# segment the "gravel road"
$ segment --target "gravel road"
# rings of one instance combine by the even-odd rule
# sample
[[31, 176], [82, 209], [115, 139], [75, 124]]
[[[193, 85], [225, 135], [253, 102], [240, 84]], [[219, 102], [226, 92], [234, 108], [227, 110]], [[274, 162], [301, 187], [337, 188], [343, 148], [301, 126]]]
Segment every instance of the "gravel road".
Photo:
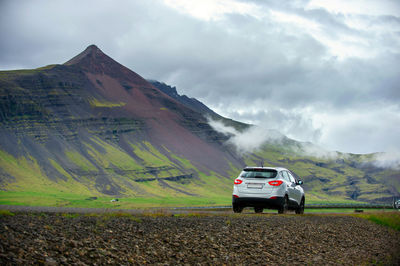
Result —
[[53, 213], [23, 213], [12, 216], [0, 215], [0, 265], [29, 264], [64, 265], [124, 264], [141, 265], [145, 264], [176, 265], [212, 265], [234, 264], [251, 265], [255, 264], [272, 265], [307, 264], [318, 265], [341, 264], [352, 265], [367, 264], [400, 265], [400, 232], [375, 224], [363, 219], [347, 216], [319, 215], [257, 215], [251, 214], [243, 215], [220, 215], [194, 216], [182, 215], [154, 217], [150, 215], [77, 215]]

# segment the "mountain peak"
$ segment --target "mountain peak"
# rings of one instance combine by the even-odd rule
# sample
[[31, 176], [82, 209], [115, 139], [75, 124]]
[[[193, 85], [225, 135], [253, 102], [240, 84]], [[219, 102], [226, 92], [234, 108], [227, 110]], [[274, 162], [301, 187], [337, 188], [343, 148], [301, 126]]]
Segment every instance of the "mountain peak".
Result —
[[96, 45], [93, 44], [89, 46], [82, 52], [65, 63], [64, 65], [77, 67], [86, 72], [94, 74], [103, 74], [122, 80], [129, 80], [134, 83], [143, 85], [147, 84], [146, 87], [151, 86], [144, 79], [134, 72], [119, 63], [101, 51]]
[[94, 44], [89, 45], [86, 49], [87, 50], [91, 49], [91, 50], [95, 49], [93, 50], [101, 50]]
[[107, 75], [120, 81], [129, 82], [133, 84], [139, 85], [143, 87], [152, 87], [149, 83], [139, 75], [126, 67], [122, 65], [107, 55], [94, 44], [90, 45], [82, 52], [65, 63], [63, 65], [70, 66], [80, 69], [87, 73], [95, 74]]
[[92, 44], [93, 45], [89, 45], [83, 52], [83, 53], [90, 54], [104, 54], [96, 45]]
[[89, 46], [82, 52], [65, 63], [63, 64], [68, 65], [75, 65], [80, 64], [85, 61], [95, 61], [102, 58], [107, 57], [96, 45], [93, 44]]

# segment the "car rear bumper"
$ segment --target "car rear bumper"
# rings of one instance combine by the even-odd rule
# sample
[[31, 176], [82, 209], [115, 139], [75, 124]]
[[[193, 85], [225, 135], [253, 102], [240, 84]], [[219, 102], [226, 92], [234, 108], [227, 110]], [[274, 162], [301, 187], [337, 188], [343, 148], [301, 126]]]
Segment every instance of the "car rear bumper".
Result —
[[237, 198], [233, 196], [232, 199], [232, 204], [237, 205], [239, 205], [243, 207], [259, 207], [271, 209], [279, 209], [284, 203], [284, 197], [277, 197], [272, 199], [268, 198], [245, 197], [241, 197]]

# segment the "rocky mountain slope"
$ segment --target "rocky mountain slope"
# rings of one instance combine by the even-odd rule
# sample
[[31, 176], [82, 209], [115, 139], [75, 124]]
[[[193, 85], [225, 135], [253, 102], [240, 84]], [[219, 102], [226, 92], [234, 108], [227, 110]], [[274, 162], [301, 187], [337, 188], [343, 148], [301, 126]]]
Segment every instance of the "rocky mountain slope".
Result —
[[149, 82], [103, 53], [98, 47], [91, 45], [84, 51], [64, 64], [47, 66], [42, 68], [28, 70], [0, 71], [0, 203], [59, 205], [85, 205], [87, 198], [125, 197], [131, 199], [130, 204], [146, 205], [179, 204], [229, 204], [233, 179], [244, 165], [258, 165], [261, 160], [267, 165], [281, 165], [293, 170], [305, 181], [305, 186], [311, 200], [359, 200], [364, 201], [387, 200], [400, 192], [400, 171], [380, 168], [367, 163], [368, 156], [347, 156], [333, 160], [307, 156], [291, 148], [301, 144], [286, 137], [281, 143], [267, 143], [258, 150], [249, 154], [238, 154], [233, 146], [227, 142], [230, 136], [217, 131], [210, 126], [205, 115], [243, 132], [251, 126], [219, 116], [196, 99], [178, 95], [175, 89], [159, 82]]

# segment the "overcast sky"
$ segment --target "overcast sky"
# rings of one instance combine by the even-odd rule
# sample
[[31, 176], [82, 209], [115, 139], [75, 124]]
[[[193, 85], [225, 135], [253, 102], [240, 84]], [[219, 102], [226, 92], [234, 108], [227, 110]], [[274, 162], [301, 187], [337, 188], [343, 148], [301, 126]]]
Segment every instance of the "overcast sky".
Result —
[[291, 1], [245, 0], [137, 0], [125, 1], [97, 0], [89, 1], [67, 0], [63, 1], [51, 0], [26, 1], [20, 0], [0, 0], [0, 69], [34, 68], [55, 63], [63, 63], [82, 51], [90, 44], [95, 44], [107, 54], [145, 78], [156, 79], [177, 87], [178, 92], [198, 99], [222, 115], [241, 121], [260, 125], [265, 128], [276, 129], [296, 140], [311, 141], [328, 149], [356, 153], [365, 153], [383, 151], [400, 151], [400, 0], [299, 0]]

